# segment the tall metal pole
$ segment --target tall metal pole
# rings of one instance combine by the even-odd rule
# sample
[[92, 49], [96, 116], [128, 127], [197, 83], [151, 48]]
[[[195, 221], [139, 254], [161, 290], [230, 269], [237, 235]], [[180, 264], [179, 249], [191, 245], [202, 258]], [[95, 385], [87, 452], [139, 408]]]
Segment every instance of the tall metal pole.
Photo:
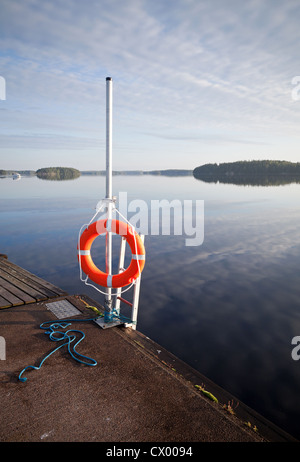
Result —
[[[106, 81], [106, 199], [108, 199], [107, 204], [107, 220], [112, 218], [112, 150], [112, 78], [107, 76]], [[106, 238], [107, 236], [106, 249], [106, 274], [112, 274], [112, 236], [111, 232], [108, 232]], [[107, 290], [106, 303], [106, 307], [108, 312], [110, 312], [112, 308], [112, 301], [111, 290], [109, 287]]]

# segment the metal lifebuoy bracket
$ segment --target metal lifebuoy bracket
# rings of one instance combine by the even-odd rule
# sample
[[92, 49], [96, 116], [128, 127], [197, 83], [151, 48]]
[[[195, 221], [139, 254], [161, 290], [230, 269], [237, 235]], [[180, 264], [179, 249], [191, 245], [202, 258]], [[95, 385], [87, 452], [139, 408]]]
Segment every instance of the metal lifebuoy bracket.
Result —
[[[78, 259], [83, 272], [94, 282], [102, 287], [117, 288], [123, 287], [133, 283], [140, 275], [145, 265], [145, 250], [143, 242], [137, 232], [128, 224], [118, 220], [112, 219], [106, 219], [104, 220], [99, 220], [90, 224], [83, 232], [80, 238], [79, 245], [79, 249], [77, 246]], [[125, 238], [130, 247], [132, 255], [130, 266], [121, 273], [114, 275], [105, 273], [96, 267], [92, 259], [90, 250], [95, 238], [107, 232], [113, 232]]]

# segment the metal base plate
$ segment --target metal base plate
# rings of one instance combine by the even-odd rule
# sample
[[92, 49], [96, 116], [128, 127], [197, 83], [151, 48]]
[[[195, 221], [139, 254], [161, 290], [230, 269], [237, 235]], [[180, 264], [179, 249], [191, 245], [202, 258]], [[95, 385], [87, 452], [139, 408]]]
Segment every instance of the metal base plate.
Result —
[[100, 318], [94, 321], [94, 322], [99, 326], [104, 329], [110, 328], [112, 327], [119, 326], [124, 324], [124, 322], [117, 320], [109, 322], [105, 322], [104, 319], [105, 318]]

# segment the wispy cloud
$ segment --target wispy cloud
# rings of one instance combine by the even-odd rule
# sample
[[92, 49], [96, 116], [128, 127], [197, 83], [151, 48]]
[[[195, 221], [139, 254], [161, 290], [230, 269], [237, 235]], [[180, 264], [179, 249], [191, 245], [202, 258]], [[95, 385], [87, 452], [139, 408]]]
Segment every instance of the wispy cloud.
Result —
[[[18, 123], [15, 128], [10, 118], [1, 120], [0, 133], [14, 132], [22, 136], [22, 120], [25, 128], [31, 122], [36, 133], [58, 130], [68, 136], [69, 127], [84, 137], [90, 132], [102, 141], [104, 134], [105, 77], [110, 74], [115, 81], [114, 104], [114, 115], [119, 146], [131, 139], [134, 147], [139, 137], [139, 149], [148, 141], [137, 136], [144, 132], [159, 133], [169, 139], [188, 139], [200, 143], [214, 136], [219, 147], [222, 138], [226, 144], [244, 139], [245, 147], [252, 138], [259, 144], [269, 146], [279, 134], [298, 140], [299, 107], [291, 98], [291, 79], [300, 73], [298, 61], [298, 48], [300, 33], [298, 22], [300, 6], [296, 0], [284, 2], [252, 0], [248, 2], [214, 0], [210, 2], [195, 0], [175, 0], [171, 2], [150, 2], [146, 0], [111, 1], [37, 0], [2, 0], [0, 21], [1, 71], [7, 82], [7, 95], [6, 108], [10, 111], [23, 111], [24, 116], [18, 115]], [[157, 157], [153, 156], [154, 164], [165, 155], [164, 165], [170, 165], [169, 153], [175, 146], [170, 144], [169, 151], [162, 147]], [[197, 145], [190, 151], [189, 164], [196, 162]], [[295, 150], [291, 149], [290, 157], [295, 156]], [[50, 130], [44, 129], [45, 120]], [[37, 107], [40, 117], [37, 121]]]
[[62, 150], [67, 149], [75, 150], [88, 150], [92, 148], [102, 148], [103, 144], [98, 141], [100, 140], [89, 138], [85, 138], [80, 136], [68, 135], [61, 135], [45, 133], [32, 133], [21, 135], [1, 135], [1, 144], [3, 149], [41, 149], [50, 150], [57, 149]]

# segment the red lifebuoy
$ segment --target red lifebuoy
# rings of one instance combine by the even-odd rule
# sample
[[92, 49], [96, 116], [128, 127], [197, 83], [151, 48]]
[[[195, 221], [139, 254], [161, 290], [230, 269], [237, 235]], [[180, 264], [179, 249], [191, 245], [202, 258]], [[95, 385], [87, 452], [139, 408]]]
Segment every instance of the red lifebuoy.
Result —
[[[123, 287], [132, 283], [138, 278], [144, 267], [145, 263], [145, 249], [142, 241], [139, 235], [133, 230], [131, 226], [121, 221], [112, 219], [110, 220], [99, 220], [89, 225], [82, 234], [79, 241], [78, 258], [82, 269], [87, 276], [94, 282], [103, 287], [107, 287], [116, 288]], [[124, 237], [129, 244], [132, 254], [132, 258], [130, 264], [126, 270], [121, 273], [114, 275], [110, 275], [97, 268], [92, 259], [90, 252], [91, 246], [97, 236], [107, 232], [110, 231]]]

